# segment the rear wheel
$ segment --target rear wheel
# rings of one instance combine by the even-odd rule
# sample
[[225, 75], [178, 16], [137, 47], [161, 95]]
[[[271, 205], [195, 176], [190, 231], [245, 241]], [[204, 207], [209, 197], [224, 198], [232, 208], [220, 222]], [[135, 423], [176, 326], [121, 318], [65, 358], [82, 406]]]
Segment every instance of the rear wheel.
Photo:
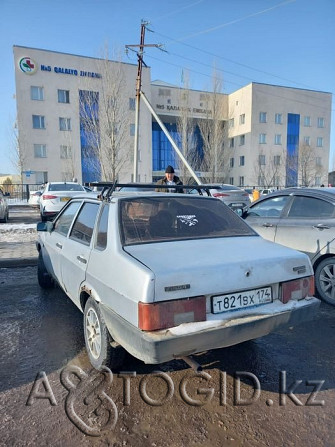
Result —
[[43, 258], [41, 251], [39, 252], [38, 261], [37, 271], [38, 277], [38, 282], [40, 287], [44, 289], [48, 289], [53, 287], [53, 281], [45, 266]]
[[315, 271], [315, 282], [317, 294], [319, 298], [330, 304], [335, 306], [335, 257], [327, 258], [320, 262]]
[[86, 347], [90, 362], [95, 369], [100, 369], [104, 366], [108, 366], [115, 370], [120, 367], [124, 361], [125, 353], [124, 349], [120, 346], [114, 347], [112, 345], [113, 340], [108, 330], [106, 325], [98, 303], [90, 297], [86, 302], [84, 314], [84, 334]]

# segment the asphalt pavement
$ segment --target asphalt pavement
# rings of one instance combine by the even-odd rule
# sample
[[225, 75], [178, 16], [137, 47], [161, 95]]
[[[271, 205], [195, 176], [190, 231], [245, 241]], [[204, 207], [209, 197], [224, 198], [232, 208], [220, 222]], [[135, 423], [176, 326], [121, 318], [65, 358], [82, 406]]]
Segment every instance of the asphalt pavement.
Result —
[[31, 224], [36, 224], [40, 219], [39, 209], [26, 205], [15, 205], [9, 207], [9, 220], [7, 224], [0, 224], [0, 268], [28, 266], [33, 266], [37, 264], [37, 258], [38, 254], [35, 243], [37, 238], [36, 228]]

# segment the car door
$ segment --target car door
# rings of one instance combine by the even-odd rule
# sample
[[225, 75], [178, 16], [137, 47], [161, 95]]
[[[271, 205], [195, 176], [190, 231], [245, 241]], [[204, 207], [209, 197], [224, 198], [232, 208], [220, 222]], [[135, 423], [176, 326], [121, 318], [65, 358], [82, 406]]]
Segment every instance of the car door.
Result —
[[45, 236], [43, 242], [45, 247], [42, 248], [43, 258], [47, 269], [62, 287], [61, 269], [60, 267], [62, 263], [63, 249], [67, 240], [67, 236], [74, 218], [82, 202], [78, 201], [69, 204], [57, 218], [53, 224], [52, 232], [45, 232]]
[[61, 269], [62, 285], [65, 291], [75, 304], [80, 308], [80, 287], [86, 276], [86, 271], [91, 251], [91, 242], [95, 223], [100, 204], [92, 202], [84, 202], [76, 217], [62, 251], [62, 260]]
[[294, 196], [286, 215], [277, 224], [277, 229], [275, 237], [275, 242], [279, 243], [304, 252], [312, 259], [322, 250], [326, 250], [331, 253], [335, 251], [329, 247], [335, 236], [335, 207], [332, 203], [322, 199], [314, 197], [300, 195]]
[[290, 195], [280, 195], [278, 196], [272, 197], [261, 201], [250, 207], [245, 218], [248, 224], [264, 238], [271, 241], [275, 241], [278, 222], [279, 222], [285, 208], [290, 200]]

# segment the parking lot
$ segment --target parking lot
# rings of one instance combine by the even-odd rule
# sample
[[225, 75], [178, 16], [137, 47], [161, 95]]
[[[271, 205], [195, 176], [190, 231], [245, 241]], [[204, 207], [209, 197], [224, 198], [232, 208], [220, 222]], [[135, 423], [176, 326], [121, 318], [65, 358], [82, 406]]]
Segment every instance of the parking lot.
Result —
[[[92, 370], [86, 354], [82, 326], [82, 314], [59, 288], [41, 291], [37, 283], [33, 250], [30, 257], [31, 263], [21, 261], [19, 245], [26, 242], [33, 248], [34, 231], [25, 234], [17, 229], [17, 236], [5, 236], [0, 224], [0, 296], [2, 308], [0, 323], [2, 336], [0, 342], [1, 375], [0, 388], [1, 421], [0, 446], [25, 445], [43, 446], [47, 445], [176, 446], [333, 446], [335, 407], [334, 345], [335, 308], [323, 303], [316, 318], [312, 322], [276, 332], [268, 336], [232, 347], [200, 353], [195, 358], [204, 368], [198, 374], [180, 359], [159, 365], [147, 365], [129, 356], [121, 371], [103, 374]], [[27, 225], [38, 220], [38, 213], [26, 208], [10, 214], [10, 224]], [[11, 264], [1, 263], [7, 253], [11, 253]]]

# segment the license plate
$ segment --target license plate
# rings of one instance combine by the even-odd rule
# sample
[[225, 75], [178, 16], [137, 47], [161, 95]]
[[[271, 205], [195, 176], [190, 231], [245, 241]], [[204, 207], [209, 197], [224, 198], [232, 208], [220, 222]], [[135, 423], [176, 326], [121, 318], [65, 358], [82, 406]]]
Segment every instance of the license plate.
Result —
[[244, 207], [244, 204], [242, 203], [232, 203], [230, 206], [233, 208], [240, 207]]
[[71, 200], [70, 199], [70, 197], [61, 197], [60, 200], [63, 202]]
[[267, 303], [272, 302], [272, 291], [271, 287], [266, 287], [257, 289], [234, 293], [235, 294], [231, 294], [216, 296], [212, 296], [212, 311], [214, 314], [232, 310], [244, 308], [263, 304]]

